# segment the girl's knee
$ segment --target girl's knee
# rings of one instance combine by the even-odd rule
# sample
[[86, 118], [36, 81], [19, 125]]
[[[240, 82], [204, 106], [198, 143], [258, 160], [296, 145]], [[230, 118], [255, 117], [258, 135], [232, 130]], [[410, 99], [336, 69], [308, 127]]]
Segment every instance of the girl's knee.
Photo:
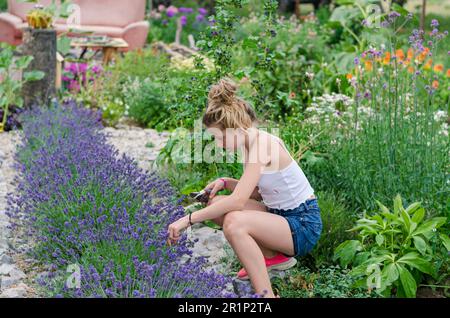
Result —
[[224, 234], [227, 239], [237, 236], [243, 232], [244, 232], [244, 229], [241, 216], [243, 212], [241, 211], [233, 211], [229, 212], [224, 215], [223, 224], [223, 230]]

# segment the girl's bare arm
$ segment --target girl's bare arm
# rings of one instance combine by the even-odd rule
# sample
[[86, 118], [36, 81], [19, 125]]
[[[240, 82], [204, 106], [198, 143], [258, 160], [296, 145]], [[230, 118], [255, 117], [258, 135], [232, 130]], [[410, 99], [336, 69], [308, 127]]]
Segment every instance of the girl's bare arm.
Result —
[[[196, 223], [216, 218], [221, 216], [231, 211], [236, 211], [243, 210], [245, 205], [255, 190], [261, 175], [261, 172], [265, 164], [259, 163], [250, 163], [246, 168], [241, 178], [237, 183], [233, 182], [233, 192], [228, 196], [202, 209], [192, 213], [191, 218], [192, 223]], [[227, 188], [228, 190], [228, 183]]]
[[[233, 192], [235, 188], [239, 181], [239, 180], [232, 178], [225, 177], [227, 178], [223, 178], [226, 182], [226, 189], [232, 192]], [[259, 201], [263, 199], [258, 191], [258, 187], [256, 186], [253, 191], [250, 197], [250, 198]]]

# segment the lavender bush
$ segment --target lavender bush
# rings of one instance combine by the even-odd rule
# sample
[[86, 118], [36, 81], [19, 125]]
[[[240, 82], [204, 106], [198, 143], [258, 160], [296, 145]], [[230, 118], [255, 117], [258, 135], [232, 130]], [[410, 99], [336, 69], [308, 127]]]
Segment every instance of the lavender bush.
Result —
[[[35, 245], [35, 257], [52, 268], [50, 274], [42, 280], [45, 292], [52, 296], [77, 297], [217, 297], [233, 295], [224, 291], [228, 279], [215, 273], [202, 270], [205, 260], [187, 258], [191, 253], [185, 235], [178, 244], [170, 247], [166, 245], [167, 226], [184, 214], [184, 209], [174, 200], [174, 192], [167, 182], [154, 173], [145, 172], [137, 167], [137, 163], [125, 155], [118, 157], [118, 151], [106, 142], [106, 137], [101, 131], [101, 115], [80, 107], [72, 101], [62, 105], [54, 105], [48, 108], [36, 108], [22, 114], [24, 140], [17, 153], [16, 163], [19, 173], [16, 193], [9, 195], [9, 215], [19, 222], [25, 222]], [[72, 264], [79, 266], [81, 273], [81, 288], [70, 288], [67, 269]]]

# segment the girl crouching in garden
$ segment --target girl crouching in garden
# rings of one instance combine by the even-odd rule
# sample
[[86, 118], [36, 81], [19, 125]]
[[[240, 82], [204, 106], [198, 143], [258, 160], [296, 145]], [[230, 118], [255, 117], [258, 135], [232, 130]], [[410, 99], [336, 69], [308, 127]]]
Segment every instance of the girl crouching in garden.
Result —
[[[263, 294], [267, 297], [275, 297], [271, 286], [268, 270], [274, 269], [283, 270], [293, 267], [296, 263], [295, 257], [307, 254], [318, 241], [322, 228], [319, 206], [313, 190], [302, 170], [289, 153], [281, 139], [256, 128], [256, 114], [249, 104], [235, 95], [237, 88], [233, 82], [224, 78], [211, 87], [208, 97], [208, 106], [202, 122], [213, 136], [218, 146], [234, 152], [242, 150], [244, 168], [242, 176], [239, 180], [225, 177], [217, 179], [204, 189], [210, 193], [210, 199], [206, 207], [181, 218], [169, 226], [169, 241], [175, 244], [180, 237], [180, 232], [194, 223], [211, 220], [223, 228], [223, 232], [244, 267], [237, 273], [240, 279], [250, 279], [256, 293]], [[224, 189], [231, 191], [231, 195], [216, 195], [217, 192]]]

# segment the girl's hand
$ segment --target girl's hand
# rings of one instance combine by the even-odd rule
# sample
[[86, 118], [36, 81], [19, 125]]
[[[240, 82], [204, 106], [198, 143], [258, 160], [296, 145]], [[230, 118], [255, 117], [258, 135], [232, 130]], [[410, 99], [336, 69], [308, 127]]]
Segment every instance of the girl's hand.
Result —
[[209, 192], [209, 199], [211, 200], [216, 194], [218, 192], [224, 189], [225, 189], [225, 182], [223, 178], [219, 178], [206, 186], [204, 190], [208, 192]]
[[177, 243], [177, 242], [180, 238], [180, 233], [189, 226], [189, 223], [188, 216], [186, 216], [181, 218], [169, 225], [168, 230], [169, 237], [167, 243], [170, 245]]

